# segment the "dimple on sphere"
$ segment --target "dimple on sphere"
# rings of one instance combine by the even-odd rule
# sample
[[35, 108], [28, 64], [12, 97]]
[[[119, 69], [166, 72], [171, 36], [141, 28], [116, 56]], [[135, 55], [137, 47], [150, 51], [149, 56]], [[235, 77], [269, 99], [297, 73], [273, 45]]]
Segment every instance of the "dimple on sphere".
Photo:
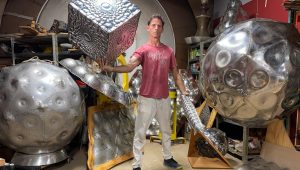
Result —
[[35, 61], [25, 62], [14, 66], [3, 68], [0, 73], [0, 142], [16, 151], [28, 154], [37, 154], [53, 152], [61, 149], [70, 142], [78, 131], [83, 120], [83, 113], [84, 107], [78, 86], [65, 69], [60, 68], [44, 61], [34, 60]]
[[299, 97], [300, 45], [300, 37], [293, 25], [264, 19], [252, 19], [233, 26], [220, 34], [209, 48], [202, 62], [201, 73], [201, 90], [210, 105], [214, 107], [222, 116], [243, 124], [260, 125], [266, 124], [276, 117], [281, 117], [286, 115], [300, 106]]

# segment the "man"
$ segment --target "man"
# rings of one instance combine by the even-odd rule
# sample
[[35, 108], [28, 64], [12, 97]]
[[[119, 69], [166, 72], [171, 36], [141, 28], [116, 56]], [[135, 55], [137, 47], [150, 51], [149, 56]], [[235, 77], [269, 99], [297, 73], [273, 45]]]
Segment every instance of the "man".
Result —
[[101, 65], [102, 70], [105, 71], [122, 73], [126, 72], [130, 72], [140, 64], [142, 67], [142, 78], [139, 97], [138, 98], [138, 113], [135, 124], [135, 134], [133, 144], [133, 152], [134, 156], [133, 165], [133, 170], [141, 170], [142, 149], [146, 140], [146, 132], [149, 127], [154, 116], [159, 123], [162, 136], [162, 142], [164, 161], [164, 165], [170, 168], [176, 169], [180, 169], [183, 167], [173, 159], [171, 152], [171, 141], [170, 137], [171, 133], [170, 120], [172, 114], [170, 105], [168, 81], [168, 74], [171, 70], [175, 82], [182, 94], [187, 94], [187, 93], [182, 80], [177, 70], [176, 59], [174, 55], [173, 49], [160, 42], [160, 38], [163, 31], [164, 22], [160, 15], [153, 15], [149, 20], [147, 25], [148, 39], [147, 43], [138, 48], [130, 59], [127, 65], [113, 67], [106, 65]]

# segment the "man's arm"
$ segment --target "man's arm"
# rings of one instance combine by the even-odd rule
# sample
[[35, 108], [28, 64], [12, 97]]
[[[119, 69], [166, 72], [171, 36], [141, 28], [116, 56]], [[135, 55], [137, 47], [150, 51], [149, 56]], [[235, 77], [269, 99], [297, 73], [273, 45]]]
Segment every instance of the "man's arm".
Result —
[[177, 86], [182, 94], [187, 95], [188, 93], [186, 90], [185, 86], [181, 77], [179, 73], [178, 74], [178, 70], [176, 66], [174, 69], [173, 67], [172, 73], [176, 86]]
[[130, 72], [136, 67], [140, 64], [140, 60], [137, 57], [133, 56], [132, 56], [129, 61], [129, 63], [125, 65], [112, 67], [113, 66], [103, 65], [102, 63], [101, 67], [102, 71], [114, 72], [121, 73], [126, 73]]

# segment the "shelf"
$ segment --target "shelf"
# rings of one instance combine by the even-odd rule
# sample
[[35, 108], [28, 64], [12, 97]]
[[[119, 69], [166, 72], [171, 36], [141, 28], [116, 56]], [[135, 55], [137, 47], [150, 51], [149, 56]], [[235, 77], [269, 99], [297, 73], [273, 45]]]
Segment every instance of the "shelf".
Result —
[[252, 125], [245, 125], [239, 122], [233, 121], [229, 119], [225, 118], [221, 116], [219, 116], [219, 118], [217, 120], [217, 129], [218, 127], [220, 122], [224, 122], [238, 126], [242, 127], [243, 129], [243, 145], [243, 149], [242, 153], [238, 151], [233, 149], [234, 148], [229, 149], [229, 153], [230, 152], [237, 155], [241, 157], [243, 162], [246, 163], [250, 157], [251, 159], [253, 154], [252, 154], [248, 152], [248, 143], [249, 133], [249, 129], [254, 128], [266, 128], [266, 126]]
[[266, 125], [256, 125], [258, 124], [250, 125], [243, 125], [243, 124], [239, 122], [233, 121], [229, 119], [222, 117], [222, 121], [228, 123], [238, 126], [250, 128], [266, 128]]
[[[200, 66], [197, 67], [193, 67], [193, 63], [194, 65], [196, 63], [200, 65], [200, 63], [204, 56], [205, 56], [206, 50], [215, 39], [215, 37], [214, 37], [207, 39], [199, 42], [199, 43], [192, 44], [188, 46], [188, 70], [190, 70], [194, 78], [196, 78], [197, 81], [200, 81], [199, 78], [200, 71], [196, 71], [194, 70], [199, 69]], [[192, 55], [192, 60], [191, 58]]]
[[191, 74], [193, 75], [197, 75], [201, 72], [197, 71], [191, 71]]
[[[15, 55], [16, 59], [24, 59], [28, 58], [28, 59], [34, 56], [42, 57], [46, 58], [44, 57], [51, 57], [54, 55], [51, 53], [35, 53], [29, 52], [27, 53], [16, 53]], [[59, 52], [58, 56], [59, 56], [61, 60], [62, 58], [60, 57], [69, 57], [67, 56], [75, 57], [80, 56], [85, 54], [82, 51], [78, 50], [79, 51], [75, 51], [69, 52], [71, 51], [65, 51]]]
[[194, 62], [199, 62], [199, 56], [197, 56], [194, 58], [189, 60], [189, 64], [196, 63]]
[[21, 36], [17, 34], [11, 34], [5, 35], [5, 34], [0, 35], [0, 42], [5, 43], [9, 43], [11, 42], [11, 38], [14, 38], [15, 42], [15, 43], [26, 44], [24, 43], [31, 44], [47, 44], [52, 43], [52, 36], [55, 35], [57, 36], [57, 39], [59, 43], [69, 42], [68, 35], [67, 33], [60, 33], [58, 34], [50, 33], [46, 35], [28, 36]]
[[85, 54], [80, 50], [70, 51], [60, 50], [59, 44], [65, 43], [69, 43], [69, 37], [67, 33], [57, 33], [59, 34], [51, 33], [46, 34], [34, 36], [22, 36], [18, 34], [4, 34], [0, 35], [0, 43], [2, 43], [6, 49], [6, 51], [3, 50], [4, 53], [0, 56], [2, 58], [12, 58], [12, 65], [16, 65], [16, 59], [18, 62], [29, 59], [35, 56], [37, 56], [41, 59], [53, 60], [56, 65], [58, 65], [58, 60], [70, 57], [71, 58], [78, 58]]
[[[243, 157], [243, 153], [231, 147], [228, 147], [228, 152], [235, 155], [239, 156], [241, 160]], [[248, 154], [248, 159], [252, 159], [256, 157], [259, 157], [260, 153], [255, 153], [253, 154]]]

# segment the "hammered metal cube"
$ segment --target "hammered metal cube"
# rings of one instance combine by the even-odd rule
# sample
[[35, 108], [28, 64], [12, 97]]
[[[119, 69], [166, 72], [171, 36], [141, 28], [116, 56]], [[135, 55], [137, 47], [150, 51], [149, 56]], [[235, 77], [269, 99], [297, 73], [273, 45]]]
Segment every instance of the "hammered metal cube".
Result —
[[119, 55], [130, 47], [133, 43], [141, 12], [136, 5], [127, 0], [72, 0], [69, 4], [68, 10], [69, 38], [73, 43], [94, 60], [103, 59], [109, 63], [112, 64]]

